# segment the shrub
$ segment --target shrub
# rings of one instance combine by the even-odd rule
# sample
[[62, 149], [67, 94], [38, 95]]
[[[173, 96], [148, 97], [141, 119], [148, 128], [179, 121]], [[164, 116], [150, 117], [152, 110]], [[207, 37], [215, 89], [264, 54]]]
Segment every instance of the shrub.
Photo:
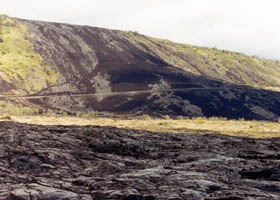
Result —
[[42, 115], [44, 112], [43, 108], [39, 108], [38, 113], [38, 114]]
[[141, 118], [145, 120], [148, 120], [152, 118], [147, 114], [143, 114]]
[[171, 119], [170, 118], [170, 116], [168, 115], [164, 115], [163, 118], [167, 120]]
[[89, 111], [84, 115], [89, 118], [93, 118], [97, 116], [97, 114], [93, 111]]
[[177, 120], [183, 120], [185, 118], [183, 116], [179, 116], [178, 115]]

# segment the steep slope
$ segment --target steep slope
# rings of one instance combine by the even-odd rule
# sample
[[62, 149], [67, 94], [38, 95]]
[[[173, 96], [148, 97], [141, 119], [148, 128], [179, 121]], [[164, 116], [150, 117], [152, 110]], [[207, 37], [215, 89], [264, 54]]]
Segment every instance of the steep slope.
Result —
[[[22, 70], [32, 77], [24, 77], [19, 80], [37, 80], [31, 76], [37, 76], [37, 72], [32, 70], [42, 69], [50, 80], [41, 89], [24, 90], [30, 94], [47, 95], [43, 98], [30, 99], [31, 102], [48, 107], [53, 107], [65, 110], [69, 112], [97, 110], [124, 114], [141, 114], [145, 113], [157, 115], [166, 114], [170, 115], [199, 116], [221, 116], [231, 118], [262, 119], [277, 120], [280, 115], [280, 93], [257, 89], [247, 86], [238, 86], [237, 83], [247, 84], [253, 86], [279, 86], [277, 80], [279, 72], [278, 63], [270, 61], [261, 60], [243, 55], [235, 59], [238, 54], [230, 53], [231, 57], [224, 55], [219, 50], [211, 50], [222, 55], [216, 57], [216, 61], [220, 67], [213, 68], [213, 61], [208, 65], [199, 61], [206, 59], [202, 54], [211, 49], [198, 48], [197, 53], [180, 52], [179, 48], [171, 47], [179, 44], [164, 42], [134, 33], [83, 26], [13, 19], [5, 17], [24, 29], [26, 28], [29, 37], [22, 38], [31, 43], [30, 49], [42, 58], [41, 62], [36, 65], [35, 69], [25, 70], [24, 66], [19, 65]], [[233, 71], [231, 66], [243, 59], [249, 63], [240, 70], [241, 64]], [[17, 84], [16, 78], [10, 82], [14, 89], [22, 89]], [[230, 74], [238, 75], [239, 79]], [[3, 83], [1, 88], [7, 88]], [[3, 23], [4, 28], [9, 26]], [[250, 76], [251, 70], [255, 73]], [[188, 46], [180, 45], [186, 49]], [[232, 63], [227, 65], [229, 59]], [[273, 64], [264, 65], [265, 62]]]
[[130, 41], [136, 46], [143, 51], [160, 58], [171, 65], [178, 67], [192, 73], [205, 76], [211, 78], [222, 80], [236, 84], [243, 84], [261, 88], [268, 87], [280, 87], [280, 62], [271, 60], [258, 58], [254, 56], [253, 57], [240, 53], [223, 50], [219, 50], [214, 47], [214, 48], [201, 47], [177, 43], [169, 41], [150, 37], [133, 32], [127, 32]]
[[[30, 35], [27, 31], [25, 26], [22, 25], [15, 20], [8, 17], [4, 15], [0, 15], [0, 71], [1, 83], [0, 92], [15, 92], [15, 89], [20, 93], [30, 93], [37, 92], [51, 85], [56, 83], [57, 74], [49, 67], [45, 64], [43, 58], [37, 53], [33, 49], [33, 45], [30, 41]], [[14, 89], [13, 91], [10, 90]]]

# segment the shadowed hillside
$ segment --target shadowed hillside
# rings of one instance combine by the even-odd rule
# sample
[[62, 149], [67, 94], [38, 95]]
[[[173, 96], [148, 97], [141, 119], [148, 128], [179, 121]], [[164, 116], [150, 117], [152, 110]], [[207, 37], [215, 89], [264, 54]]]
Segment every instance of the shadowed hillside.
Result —
[[[25, 41], [23, 45], [17, 46], [9, 45], [9, 49], [19, 48], [14, 51], [2, 52], [2, 56], [14, 56], [19, 59], [11, 59], [19, 67], [10, 67], [10, 62], [2, 64], [0, 70], [2, 79], [1, 90], [10, 93], [23, 92], [28, 94], [45, 95], [45, 97], [30, 99], [31, 103], [64, 110], [71, 112], [84, 112], [93, 110], [110, 112], [114, 113], [139, 115], [145, 113], [156, 115], [166, 114], [176, 116], [218, 116], [232, 118], [278, 120], [280, 113], [280, 93], [253, 88], [253, 86], [260, 87], [278, 87], [280, 84], [278, 80], [280, 73], [279, 63], [268, 60], [254, 58], [241, 54], [179, 44], [152, 38], [135, 33], [84, 26], [22, 20], [1, 16], [1, 36], [4, 40], [0, 43], [2, 49], [9, 42], [10, 34], [6, 30], [13, 32], [17, 31], [18, 40]], [[25, 65], [21, 60], [26, 60], [29, 64]], [[39, 83], [35, 89], [34, 83]], [[242, 86], [237, 84], [245, 84], [249, 86]], [[18, 75], [13, 77], [10, 73]]]

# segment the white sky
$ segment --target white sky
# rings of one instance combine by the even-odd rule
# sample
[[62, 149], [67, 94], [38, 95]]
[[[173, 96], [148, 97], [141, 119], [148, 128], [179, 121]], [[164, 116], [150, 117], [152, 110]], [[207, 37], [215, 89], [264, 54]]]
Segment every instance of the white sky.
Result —
[[167, 39], [178, 42], [202, 46], [216, 47], [221, 49], [225, 49], [242, 52], [252, 55], [280, 60], [280, 0], [1, 0], [0, 9], [0, 13], [19, 18], [68, 23], [123, 30], [130, 30], [156, 37]]

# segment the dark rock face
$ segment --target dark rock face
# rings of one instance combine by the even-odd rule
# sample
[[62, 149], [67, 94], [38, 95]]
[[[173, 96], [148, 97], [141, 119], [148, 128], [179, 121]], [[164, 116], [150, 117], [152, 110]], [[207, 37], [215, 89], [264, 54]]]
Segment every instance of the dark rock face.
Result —
[[51, 199], [83, 200], [102, 199], [151, 200], [157, 199], [168, 200], [251, 200], [278, 200], [280, 193], [280, 139], [259, 140], [207, 134], [206, 135], [157, 133], [137, 130], [119, 129], [110, 127], [80, 126], [44, 126], [20, 124], [9, 122], [0, 122], [0, 133], [1, 137], [0, 142], [1, 154], [0, 169], [0, 199], [12, 200]]

